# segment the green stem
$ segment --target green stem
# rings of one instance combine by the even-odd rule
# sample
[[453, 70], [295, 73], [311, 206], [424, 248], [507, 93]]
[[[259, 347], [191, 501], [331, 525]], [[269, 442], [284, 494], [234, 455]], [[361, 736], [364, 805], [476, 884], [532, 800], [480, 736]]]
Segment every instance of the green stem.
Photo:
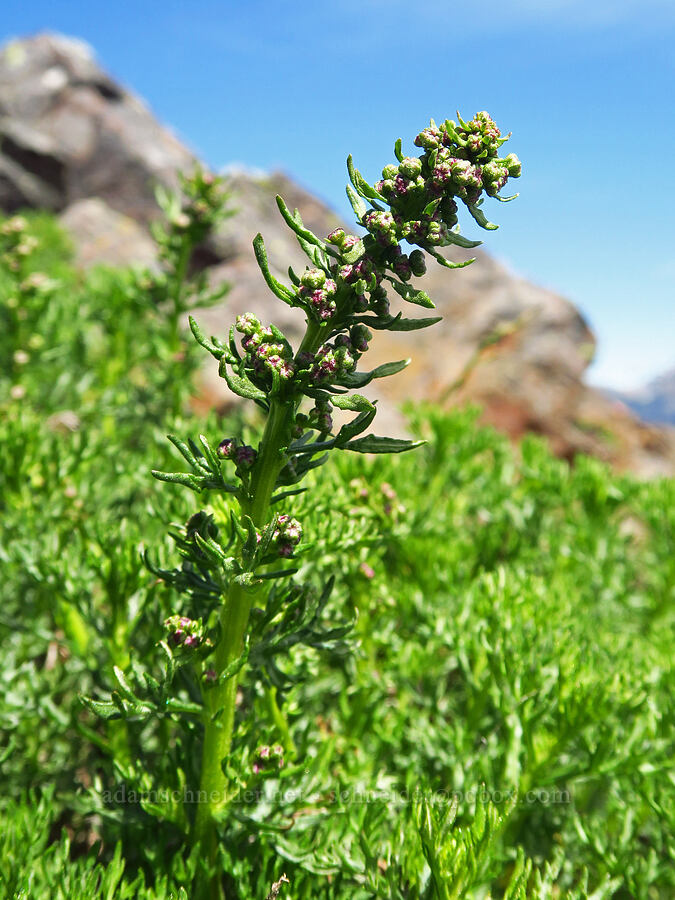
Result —
[[[240, 673], [221, 684], [204, 688], [205, 725], [198, 807], [194, 825], [193, 842], [200, 845], [211, 866], [215, 865], [217, 850], [216, 819], [227, 804], [228, 779], [221, 765], [230, 752], [234, 726], [236, 698]], [[283, 401], [276, 398], [271, 400], [269, 412], [259, 449], [259, 456], [253, 472], [248, 496], [241, 504], [242, 512], [250, 516], [255, 525], [261, 529], [268, 520], [270, 503], [280, 471], [285, 461], [282, 450], [288, 443], [298, 401], [293, 399]], [[218, 675], [242, 654], [252, 602], [263, 589], [251, 590], [233, 583], [230, 588], [221, 611], [222, 636], [216, 649], [213, 667]], [[281, 732], [286, 749], [292, 754], [295, 750], [288, 726], [276, 702], [275, 694], [267, 692], [271, 717]], [[298, 352], [315, 352], [321, 342], [322, 332], [320, 324], [308, 322], [307, 330]], [[223, 897], [221, 880], [217, 875], [210, 884], [201, 884], [201, 896], [219, 900]]]
[[286, 752], [290, 757], [295, 757], [296, 753], [296, 748], [285, 716], [283, 712], [279, 707], [276, 697], [277, 693], [275, 687], [271, 686], [265, 688], [265, 696], [270, 716], [281, 736], [281, 741]]

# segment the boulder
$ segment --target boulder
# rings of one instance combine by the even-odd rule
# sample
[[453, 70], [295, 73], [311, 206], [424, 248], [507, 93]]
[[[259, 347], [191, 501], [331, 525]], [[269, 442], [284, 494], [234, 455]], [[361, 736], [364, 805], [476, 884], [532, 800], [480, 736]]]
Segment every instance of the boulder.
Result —
[[110, 79], [96, 62], [92, 50], [80, 41], [54, 34], [41, 34], [33, 38], [12, 41], [0, 52], [0, 207], [10, 212], [23, 207], [36, 207], [59, 212], [78, 200], [97, 196], [112, 208], [145, 224], [158, 214], [153, 191], [156, 184], [176, 185], [176, 172], [192, 168], [195, 158], [184, 145], [155, 119], [143, 102]]

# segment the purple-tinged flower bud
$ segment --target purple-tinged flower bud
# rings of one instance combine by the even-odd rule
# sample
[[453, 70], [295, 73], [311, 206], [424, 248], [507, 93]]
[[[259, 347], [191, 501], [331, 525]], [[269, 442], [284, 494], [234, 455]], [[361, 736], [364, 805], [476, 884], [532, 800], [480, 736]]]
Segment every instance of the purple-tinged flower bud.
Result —
[[420, 277], [424, 275], [426, 271], [426, 262], [424, 254], [420, 249], [412, 251], [409, 255], [409, 262], [413, 276]]
[[247, 313], [236, 317], [235, 328], [241, 333], [248, 336], [252, 335], [261, 330], [261, 325], [257, 317], [250, 313]]
[[388, 199], [394, 190], [394, 182], [393, 178], [391, 179], [384, 179], [379, 181], [375, 183], [374, 188], [384, 197]]
[[209, 685], [212, 685], [216, 683], [218, 679], [217, 671], [211, 667], [204, 672], [203, 677], [204, 682]]
[[408, 194], [411, 184], [409, 180], [405, 178], [398, 174], [394, 181], [394, 193], [400, 197], [405, 196]]
[[368, 579], [372, 579], [375, 575], [375, 571], [371, 566], [364, 562], [359, 565], [359, 571]]
[[388, 316], [390, 308], [385, 288], [379, 287], [371, 293], [369, 307], [375, 312], [377, 316], [384, 317]]
[[417, 176], [421, 174], [422, 168], [422, 163], [420, 159], [416, 157], [405, 157], [398, 166], [398, 170], [401, 175], [410, 180], [414, 180]]
[[522, 165], [516, 154], [510, 153], [505, 157], [504, 162], [508, 170], [509, 176], [515, 178], [520, 177], [522, 170]]
[[244, 445], [236, 448], [234, 456], [238, 467], [245, 469], [250, 469], [255, 463], [257, 457], [257, 453], [250, 445]]
[[243, 348], [248, 352], [252, 352], [262, 344], [263, 340], [263, 336], [261, 332], [255, 332], [255, 334], [243, 336], [241, 343]]
[[358, 352], [362, 353], [367, 351], [369, 342], [372, 338], [372, 332], [363, 324], [356, 324], [350, 330], [350, 339], [353, 346]]
[[226, 459], [232, 458], [235, 452], [236, 446], [235, 440], [227, 437], [220, 442], [216, 450], [217, 455], [221, 458]]
[[307, 268], [301, 277], [301, 284], [309, 289], [314, 290], [322, 288], [326, 281], [326, 276], [324, 271], [318, 268]]
[[416, 146], [429, 150], [437, 149], [441, 145], [442, 135], [438, 128], [432, 125], [425, 129], [417, 135], [414, 141]]
[[292, 429], [292, 435], [295, 439], [300, 438], [308, 426], [308, 417], [302, 413], [297, 413]]
[[350, 372], [354, 370], [356, 366], [356, 362], [353, 356], [346, 347], [339, 347], [334, 351], [335, 355], [335, 358], [338, 364], [338, 368], [340, 372]]
[[343, 244], [345, 237], [345, 231], [343, 227], [338, 227], [332, 231], [328, 234], [327, 239], [329, 242], [334, 244], [341, 248]]
[[201, 621], [182, 616], [173, 615], [165, 620], [164, 625], [168, 632], [167, 640], [170, 645], [187, 649], [193, 649], [199, 646], [203, 640], [203, 631]]
[[408, 256], [404, 254], [404, 255], [397, 257], [392, 264], [393, 270], [400, 279], [405, 282], [411, 279], [412, 273], [412, 269], [409, 262]]
[[433, 246], [444, 246], [447, 239], [448, 229], [444, 222], [430, 221], [427, 225], [425, 238], [425, 242]]
[[357, 312], [361, 312], [365, 311], [368, 307], [368, 300], [364, 294], [357, 294], [354, 298], [354, 310]]

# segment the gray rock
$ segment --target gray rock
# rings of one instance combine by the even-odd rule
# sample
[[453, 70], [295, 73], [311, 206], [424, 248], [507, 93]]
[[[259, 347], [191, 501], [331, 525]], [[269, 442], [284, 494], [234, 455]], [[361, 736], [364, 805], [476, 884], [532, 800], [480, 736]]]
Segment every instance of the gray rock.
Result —
[[195, 160], [190, 151], [159, 123], [139, 100], [111, 80], [96, 62], [92, 50], [82, 42], [52, 34], [45, 34], [9, 43], [0, 54], [0, 206], [10, 212], [24, 206], [60, 211], [82, 198], [100, 197], [113, 209], [147, 224], [157, 213], [153, 192], [155, 183], [175, 185], [177, 171], [191, 169]]
[[94, 264], [104, 262], [110, 265], [119, 266], [132, 264], [144, 267], [154, 267], [156, 263], [156, 246], [145, 228], [132, 218], [114, 210], [99, 198], [90, 198], [77, 201], [69, 206], [60, 216], [61, 223], [73, 237], [76, 250], [76, 263], [84, 267], [88, 267]]

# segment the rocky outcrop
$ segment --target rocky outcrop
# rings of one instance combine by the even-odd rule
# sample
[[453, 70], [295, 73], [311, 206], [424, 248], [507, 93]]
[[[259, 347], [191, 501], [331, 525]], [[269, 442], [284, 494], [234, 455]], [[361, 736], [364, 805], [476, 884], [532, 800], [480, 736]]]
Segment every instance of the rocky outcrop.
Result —
[[[479, 250], [472, 266], [452, 272], [432, 264], [424, 288], [434, 298], [443, 321], [426, 331], [409, 333], [378, 333], [368, 358], [372, 364], [411, 356], [411, 367], [395, 378], [379, 381], [370, 395], [380, 401], [379, 429], [392, 434], [405, 428], [397, 407], [402, 399], [431, 400], [448, 405], [470, 402], [482, 405], [484, 419], [515, 437], [533, 431], [547, 437], [556, 453], [570, 459], [578, 452], [592, 453], [618, 466], [649, 475], [675, 473], [675, 431], [644, 425], [619, 404], [584, 385], [583, 375], [594, 353], [595, 339], [580, 313], [568, 300], [519, 278]], [[25, 206], [53, 209], [75, 236], [80, 262], [153, 263], [147, 225], [157, 213], [153, 192], [155, 183], [175, 185], [178, 171], [193, 168], [195, 157], [159, 123], [141, 101], [117, 85], [97, 65], [90, 50], [79, 42], [49, 34], [9, 44], [0, 55], [0, 207], [9, 212]], [[278, 193], [301, 212], [306, 225], [323, 236], [340, 222], [326, 205], [283, 175], [257, 176], [241, 172], [231, 174], [232, 206], [237, 211], [201, 256], [214, 281], [228, 280], [233, 286], [223, 305], [202, 312], [201, 321], [214, 333], [223, 332], [237, 313], [252, 309], [263, 320], [272, 319], [291, 335], [297, 335], [303, 323], [299, 313], [278, 302], [266, 289], [252, 253], [251, 242], [258, 230], [264, 234], [271, 268], [278, 278], [286, 279], [288, 265], [301, 269], [307, 260], [278, 213], [273, 197]], [[206, 370], [202, 401], [219, 405], [226, 394], [210, 367]]]
[[90, 48], [80, 41], [44, 33], [28, 40], [14, 41], [5, 46], [0, 57], [0, 206], [8, 212], [24, 207], [36, 207], [60, 212], [83, 198], [98, 197], [113, 209], [145, 223], [157, 214], [153, 191], [155, 183], [175, 184], [177, 172], [193, 166], [194, 156], [166, 129], [159, 124], [143, 103], [109, 78], [98, 65]]

